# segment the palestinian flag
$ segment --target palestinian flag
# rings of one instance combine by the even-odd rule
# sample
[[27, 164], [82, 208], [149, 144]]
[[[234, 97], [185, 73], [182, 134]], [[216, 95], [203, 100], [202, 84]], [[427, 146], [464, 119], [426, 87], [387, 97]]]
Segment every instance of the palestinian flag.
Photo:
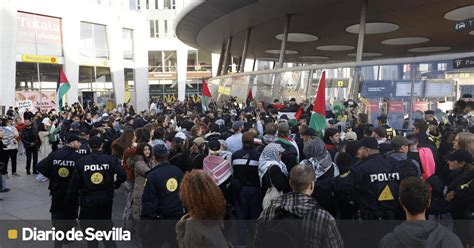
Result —
[[326, 128], [326, 111], [325, 88], [325, 71], [323, 71], [321, 77], [316, 95], [316, 97], [313, 104], [312, 114], [310, 120], [309, 127], [315, 129], [318, 134], [318, 135], [321, 139], [323, 136], [324, 129]]
[[203, 112], [207, 111], [207, 103], [210, 97], [211, 99], [212, 97], [212, 96], [209, 89], [207, 84], [205, 80], [203, 78], [202, 83], [202, 102], [201, 100], [202, 106], [202, 110]]
[[254, 99], [253, 97], [252, 88], [250, 88], [248, 92], [246, 102], [246, 106], [251, 106], [251, 103], [252, 105]]
[[64, 96], [70, 88], [70, 84], [61, 66], [59, 70], [59, 78], [57, 90], [56, 94], [57, 98], [58, 112], [61, 111], [62, 107], [63, 107], [63, 103], [62, 101]]

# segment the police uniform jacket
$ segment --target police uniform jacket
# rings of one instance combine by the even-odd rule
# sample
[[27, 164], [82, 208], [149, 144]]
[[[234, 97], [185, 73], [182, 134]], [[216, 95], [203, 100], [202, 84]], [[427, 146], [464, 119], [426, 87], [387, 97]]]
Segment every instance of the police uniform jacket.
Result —
[[179, 196], [179, 186], [183, 177], [183, 172], [177, 167], [167, 162], [163, 162], [149, 171], [148, 170], [144, 191], [142, 197], [142, 206], [141, 219], [179, 219], [184, 213], [184, 209]]
[[63, 210], [68, 187], [73, 174], [76, 163], [82, 156], [76, 152], [76, 149], [66, 146], [62, 148], [49, 154], [46, 158], [39, 162], [36, 166], [36, 170], [38, 171], [46, 177], [50, 179], [49, 188], [52, 199], [52, 203], [51, 207], [50, 212], [54, 212]]
[[454, 198], [450, 203], [450, 210], [451, 214], [454, 219], [474, 219], [474, 170], [465, 168], [459, 171], [455, 172], [456, 176], [455, 177], [448, 186], [448, 192], [453, 190], [454, 194]]
[[397, 133], [395, 129], [386, 124], [383, 124], [382, 127], [384, 127], [386, 129], [387, 135], [387, 140], [390, 140], [397, 135]]
[[78, 153], [83, 156], [88, 155], [91, 153], [91, 150], [89, 145], [87, 141], [88, 140], [82, 139], [80, 139], [81, 146], [80, 146], [79, 150], [75, 151]]
[[[68, 190], [68, 201], [72, 199], [79, 191], [81, 199], [81, 208], [112, 204], [114, 189], [119, 187], [126, 179], [126, 175], [119, 162], [116, 158], [98, 151], [93, 151], [90, 155], [83, 157], [76, 162], [76, 166]], [[113, 179], [116, 174], [116, 180]]]
[[260, 188], [260, 180], [258, 174], [258, 163], [260, 155], [256, 148], [248, 149], [244, 148], [232, 154], [232, 164], [234, 172], [233, 173], [233, 179], [238, 180], [239, 186], [254, 187]]
[[352, 189], [356, 189], [360, 197], [361, 212], [365, 212], [384, 211], [388, 210], [393, 211], [398, 211], [398, 189], [401, 175], [397, 167], [385, 159], [379, 154], [373, 154], [362, 160], [352, 167], [350, 171], [335, 178], [333, 186], [336, 191], [344, 191]]

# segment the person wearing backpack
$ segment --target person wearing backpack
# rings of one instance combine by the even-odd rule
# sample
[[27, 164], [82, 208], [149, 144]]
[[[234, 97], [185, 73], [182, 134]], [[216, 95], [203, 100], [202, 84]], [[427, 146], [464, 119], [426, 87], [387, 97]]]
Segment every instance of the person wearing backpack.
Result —
[[395, 136], [390, 143], [393, 149], [392, 152], [387, 153], [387, 159], [393, 164], [397, 166], [400, 170], [402, 174], [402, 179], [407, 177], [412, 176], [420, 177], [422, 174], [420, 165], [417, 161], [413, 159], [408, 157], [409, 146], [407, 138], [400, 136]]
[[344, 247], [344, 243], [336, 225], [335, 220], [330, 213], [320, 208], [316, 200], [311, 197], [314, 190], [315, 173], [313, 168], [303, 165], [297, 165], [291, 170], [290, 177], [290, 185], [293, 191], [283, 195], [272, 201], [269, 207], [264, 210], [257, 221], [256, 228], [256, 233], [254, 242], [256, 248], [273, 247], [271, 248], [286, 247], [307, 247], [311, 248], [316, 247]]

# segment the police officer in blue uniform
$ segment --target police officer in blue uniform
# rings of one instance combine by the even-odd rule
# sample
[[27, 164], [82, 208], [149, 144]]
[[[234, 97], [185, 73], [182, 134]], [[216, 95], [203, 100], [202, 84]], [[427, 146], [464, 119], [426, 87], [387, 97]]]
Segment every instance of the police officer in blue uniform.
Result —
[[[35, 169], [46, 177], [50, 179], [49, 187], [51, 198], [51, 206], [50, 211], [54, 226], [58, 229], [67, 229], [75, 223], [70, 223], [64, 220], [75, 220], [77, 216], [77, 201], [74, 201], [69, 204], [65, 202], [68, 187], [73, 174], [76, 163], [82, 156], [76, 152], [79, 149], [80, 145], [79, 137], [74, 134], [68, 134], [66, 137], [66, 146], [58, 150], [51, 153], [44, 159], [37, 164]], [[62, 247], [62, 242], [55, 242], [55, 247]]]
[[82, 155], [89, 155], [91, 152], [90, 146], [89, 145], [88, 140], [90, 136], [90, 131], [86, 128], [84, 128], [79, 131], [79, 136], [81, 145], [77, 152]]
[[[80, 192], [80, 211], [79, 218], [83, 228], [90, 226], [98, 229], [111, 230], [112, 226], [111, 218], [114, 190], [118, 188], [126, 179], [126, 175], [117, 158], [102, 153], [103, 142], [101, 137], [92, 137], [89, 141], [89, 145], [92, 149], [92, 153], [82, 158], [76, 162], [76, 166], [68, 189], [67, 201], [73, 201]], [[105, 247], [117, 247], [114, 241], [104, 241]], [[98, 247], [97, 241], [88, 241], [88, 247]], [[104, 220], [97, 226], [99, 222], [89, 223], [85, 220]]]
[[[184, 209], [179, 196], [179, 186], [183, 177], [183, 173], [176, 165], [171, 165], [168, 161], [168, 150], [164, 144], [158, 144], [153, 147], [153, 153], [158, 163], [159, 164], [148, 172], [143, 194], [142, 199], [142, 204], [141, 219], [146, 220], [143, 235], [143, 247], [161, 247], [162, 244], [168, 242], [171, 247], [177, 247], [176, 239], [175, 226], [176, 222], [184, 215]], [[159, 219], [168, 221], [150, 221]], [[156, 235], [156, 230], [160, 230], [159, 235]]]
[[332, 188], [335, 191], [341, 191], [356, 190], [359, 196], [360, 204], [360, 218], [365, 219], [396, 219], [402, 217], [402, 212], [399, 206], [398, 199], [398, 190], [400, 181], [402, 175], [396, 165], [393, 165], [379, 153], [379, 148], [376, 139], [372, 137], [364, 137], [358, 144], [358, 155], [361, 160], [347, 172], [335, 178], [326, 179], [317, 184], [324, 189]]
[[377, 117], [378, 122], [378, 126], [381, 127], [385, 128], [386, 130], [387, 135], [386, 136], [387, 140], [390, 140], [397, 135], [397, 133], [395, 129], [391, 127], [387, 124], [387, 117], [386, 115], [382, 115]]

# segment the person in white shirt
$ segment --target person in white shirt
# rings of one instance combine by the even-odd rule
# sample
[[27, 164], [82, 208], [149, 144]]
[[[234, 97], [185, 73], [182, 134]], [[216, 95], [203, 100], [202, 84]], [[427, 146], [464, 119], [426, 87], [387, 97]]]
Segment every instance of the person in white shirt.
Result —
[[242, 149], [243, 148], [242, 137], [242, 133], [243, 123], [239, 121], [237, 121], [233, 123], [232, 128], [234, 132], [234, 134], [226, 139], [225, 143], [228, 150], [229, 151], [232, 153]]

